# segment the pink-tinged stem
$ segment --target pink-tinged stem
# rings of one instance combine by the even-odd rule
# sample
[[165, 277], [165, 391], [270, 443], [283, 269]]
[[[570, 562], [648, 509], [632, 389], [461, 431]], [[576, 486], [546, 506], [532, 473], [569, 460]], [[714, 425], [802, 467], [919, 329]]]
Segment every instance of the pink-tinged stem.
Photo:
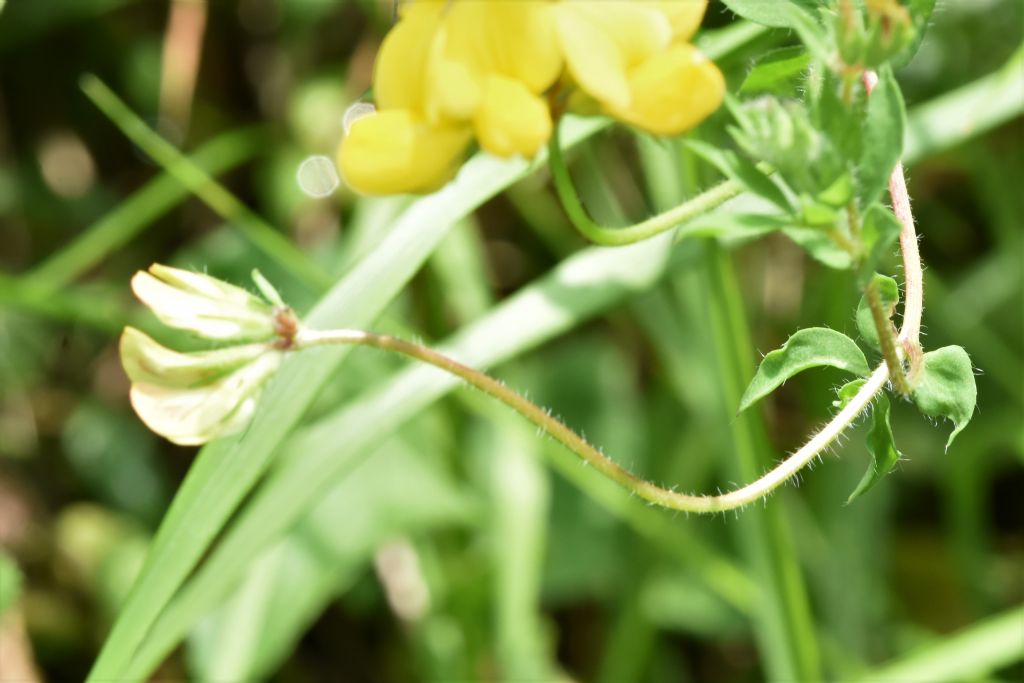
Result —
[[[914, 221], [902, 163], [898, 161], [889, 179], [889, 190], [894, 214], [901, 225], [900, 242], [904, 268], [905, 286], [905, 294], [903, 322], [900, 333], [900, 337], [911, 359], [911, 374], [920, 354], [920, 334], [923, 311], [923, 272]], [[869, 95], [877, 84], [878, 78], [875, 72], [869, 70], [864, 72], [863, 81], [866, 91]]]

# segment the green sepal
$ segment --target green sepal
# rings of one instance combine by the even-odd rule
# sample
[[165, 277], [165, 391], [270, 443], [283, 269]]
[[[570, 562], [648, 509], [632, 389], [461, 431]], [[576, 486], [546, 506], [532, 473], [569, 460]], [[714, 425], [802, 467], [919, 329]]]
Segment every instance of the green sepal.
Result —
[[900, 459], [900, 454], [895, 445], [890, 420], [890, 403], [884, 394], [880, 394], [875, 400], [872, 410], [870, 427], [866, 441], [866, 445], [872, 457], [872, 461], [859, 483], [847, 500], [847, 504], [865, 493], [889, 473]]
[[946, 443], [947, 450], [955, 438], [969, 422], [973, 415], [977, 400], [977, 391], [972, 362], [965, 350], [958, 346], [947, 346], [923, 355], [919, 372], [915, 379], [912, 396], [920, 411], [926, 416], [947, 418], [953, 422], [954, 427]]
[[[899, 300], [899, 286], [893, 278], [875, 272], [872, 279], [872, 284], [878, 292], [886, 319], [891, 319]], [[856, 322], [859, 334], [862, 339], [876, 350], [880, 350], [880, 342], [870, 307], [865, 295], [859, 302], [856, 313]]]
[[774, 390], [788, 379], [802, 371], [813, 367], [832, 366], [856, 375], [868, 375], [869, 368], [864, 354], [853, 340], [844, 334], [828, 328], [807, 328], [794, 333], [782, 347], [767, 354], [762, 361], [755, 375], [741, 398], [739, 410], [741, 412]]

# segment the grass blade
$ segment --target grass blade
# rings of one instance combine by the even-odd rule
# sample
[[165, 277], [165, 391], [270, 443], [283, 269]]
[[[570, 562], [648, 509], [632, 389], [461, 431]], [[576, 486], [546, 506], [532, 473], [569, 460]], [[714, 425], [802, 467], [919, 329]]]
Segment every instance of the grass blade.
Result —
[[[136, 649], [169, 600], [205, 552], [226, 521], [269, 464], [272, 456], [348, 353], [349, 349], [331, 349], [289, 358], [267, 391], [248, 430], [242, 436], [218, 441], [203, 448], [173, 502], [157, 534], [143, 570], [89, 677], [90, 682], [122, 678]], [[457, 179], [439, 192], [416, 202], [404, 213], [386, 239], [327, 294], [305, 319], [313, 327], [368, 327], [412, 277], [455, 222], [529, 171], [529, 165], [520, 161], [502, 161], [482, 155], [467, 163]], [[571, 139], [578, 141], [605, 125], [591, 120], [574, 127]]]
[[258, 248], [283, 267], [300, 282], [318, 290], [324, 290], [333, 282], [322, 270], [289, 240], [246, 206], [202, 169], [156, 133], [141, 119], [107, 86], [94, 75], [88, 74], [81, 78], [81, 88], [92, 101], [125, 135], [224, 219], [234, 225]]
[[[30, 272], [23, 280], [23, 284], [49, 290], [56, 290], [68, 284], [97, 264], [105, 257], [131, 240], [191, 194], [190, 190], [169, 172], [164, 172], [121, 202], [116, 207], [90, 226], [70, 244], [60, 250]], [[252, 157], [259, 148], [260, 135], [253, 129], [242, 129], [223, 134], [202, 146], [190, 157], [190, 162], [213, 176], [227, 171]]]

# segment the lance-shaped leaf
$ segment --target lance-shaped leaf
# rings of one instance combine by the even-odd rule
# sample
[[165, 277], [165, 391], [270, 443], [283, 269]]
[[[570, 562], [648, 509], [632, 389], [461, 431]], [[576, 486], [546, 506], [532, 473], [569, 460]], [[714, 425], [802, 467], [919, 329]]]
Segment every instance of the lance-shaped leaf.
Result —
[[975, 409], [977, 398], [977, 391], [973, 368], [969, 357], [964, 349], [958, 346], [947, 346], [924, 355], [921, 368], [913, 389], [913, 399], [922, 413], [928, 416], [949, 418], [955, 425], [946, 444], [947, 450], [955, 438], [969, 422]]
[[872, 411], [872, 418], [870, 430], [867, 437], [866, 444], [873, 460], [858, 485], [848, 498], [847, 503], [851, 502], [866, 492], [883, 478], [887, 473], [891, 471], [900, 458], [900, 454], [895, 446], [890, 421], [890, 403], [883, 393], [876, 398]]
[[782, 347], [766, 355], [741, 399], [739, 411], [743, 410], [770, 393], [791, 377], [804, 370], [815, 367], [832, 366], [856, 375], [868, 375], [869, 368], [864, 354], [854, 341], [844, 334], [828, 328], [807, 328], [792, 335]]

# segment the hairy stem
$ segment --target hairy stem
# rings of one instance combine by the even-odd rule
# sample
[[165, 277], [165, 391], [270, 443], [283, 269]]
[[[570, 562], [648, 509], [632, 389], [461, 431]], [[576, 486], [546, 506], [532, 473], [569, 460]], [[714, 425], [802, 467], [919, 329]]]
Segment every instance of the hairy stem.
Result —
[[[917, 236], [902, 164], [898, 161], [890, 176], [889, 185], [890, 197], [894, 214], [901, 225], [899, 240], [903, 260], [905, 284], [903, 321], [899, 337], [910, 360], [910, 375], [912, 380], [919, 365], [921, 354], [920, 336], [923, 313], [923, 270], [919, 252]], [[866, 91], [869, 95], [878, 82], [877, 73], [867, 70], [862, 76]]]
[[596, 244], [607, 246], [621, 246], [645, 240], [673, 229], [681, 224], [717, 207], [741, 193], [743, 189], [741, 185], [733, 181], [726, 181], [675, 207], [631, 226], [615, 228], [600, 225], [591, 218], [579, 198], [572, 181], [559, 142], [557, 124], [549, 144], [549, 163], [556, 191], [569, 219], [580, 233]]
[[[643, 499], [665, 508], [696, 513], [710, 513], [736, 509], [766, 496], [795, 476], [802, 468], [829, 448], [869, 405], [890, 379], [902, 391], [907, 390], [901, 367], [905, 355], [911, 359], [911, 381], [920, 353], [919, 337], [923, 304], [922, 269], [915, 230], [901, 164], [896, 164], [889, 185], [894, 211], [901, 224], [900, 244], [904, 263], [906, 286], [903, 322], [898, 338], [903, 347], [890, 344], [891, 353], [870, 375], [862, 387], [840, 412], [798, 450], [754, 482], [724, 494], [698, 495], [676, 492], [642, 479], [624, 468], [548, 412], [493, 378], [431, 349], [392, 337], [355, 330], [315, 331], [301, 328], [292, 341], [294, 350], [338, 344], [367, 346], [401, 354], [447, 371], [502, 402], [545, 431], [588, 464]], [[590, 221], [572, 186], [556, 139], [551, 146], [552, 169], [560, 196], [573, 221], [582, 232], [596, 242], [614, 245], [637, 241], [663, 232], [683, 221], [722, 203], [741, 191], [734, 183], [726, 182], [686, 203], [630, 228], [620, 229], [603, 228]], [[878, 78], [871, 72], [865, 72], [864, 83], [869, 94]], [[881, 309], [876, 290], [873, 304], [869, 286], [869, 302], [874, 317]], [[892, 338], [880, 330], [880, 339]]]
[[319, 346], [339, 344], [367, 346], [401, 354], [436, 367], [462, 379], [472, 386], [497, 399], [546, 432], [588, 464], [643, 499], [665, 508], [696, 513], [711, 513], [735, 509], [762, 498], [794, 476], [799, 470], [829, 447], [869, 404], [888, 379], [887, 367], [883, 365], [876, 369], [861, 390], [839, 414], [799, 450], [778, 466], [750, 484], [724, 494], [712, 495], [693, 495], [670, 490], [640, 478], [617, 463], [544, 409], [488, 375], [458, 362], [432, 349], [393, 337], [356, 330], [339, 330], [317, 331], [303, 329], [294, 338], [294, 350], [301, 350]]
[[879, 343], [894, 389], [903, 396], [910, 395], [910, 389], [903, 369], [902, 360], [897, 350], [895, 334], [889, 318], [884, 311], [880, 295], [876, 284], [873, 279], [865, 288], [865, 297], [878, 335]]

